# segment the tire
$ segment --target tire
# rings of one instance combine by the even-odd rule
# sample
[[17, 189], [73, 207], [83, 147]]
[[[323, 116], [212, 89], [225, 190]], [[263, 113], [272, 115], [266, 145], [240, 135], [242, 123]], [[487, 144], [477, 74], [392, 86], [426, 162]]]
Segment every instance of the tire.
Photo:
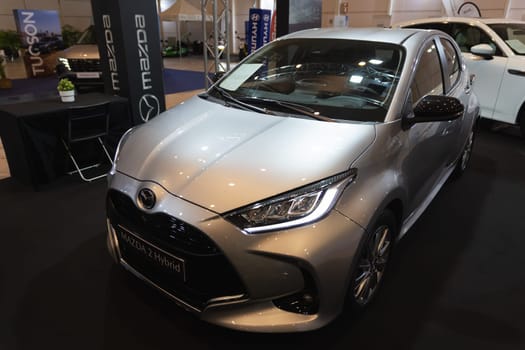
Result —
[[467, 142], [464, 147], [459, 158], [456, 163], [455, 167], [452, 174], [452, 178], [456, 179], [457, 178], [461, 177], [467, 168], [469, 162], [471, 158], [474, 141], [474, 129], [471, 129]]
[[525, 110], [521, 113], [520, 114], [520, 125], [521, 135], [524, 139], [525, 137]]
[[347, 304], [350, 308], [359, 310], [363, 309], [371, 303], [377, 294], [384, 279], [397, 231], [396, 219], [394, 215], [391, 211], [387, 210], [381, 214], [365, 237], [363, 242], [360, 247], [358, 256], [355, 262], [347, 293]]

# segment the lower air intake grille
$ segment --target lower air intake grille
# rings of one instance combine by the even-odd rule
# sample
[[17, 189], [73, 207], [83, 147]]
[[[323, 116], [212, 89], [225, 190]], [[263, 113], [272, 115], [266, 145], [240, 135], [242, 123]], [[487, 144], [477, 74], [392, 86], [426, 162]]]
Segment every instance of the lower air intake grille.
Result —
[[68, 59], [68, 62], [72, 71], [75, 72], [99, 72], [101, 71], [100, 60], [98, 59]]
[[210, 299], [221, 297], [245, 294], [245, 289], [238, 275], [224, 255], [211, 239], [200, 230], [172, 216], [162, 213], [146, 213], [137, 207], [131, 198], [124, 194], [115, 190], [109, 190], [107, 197], [107, 214], [112, 226], [117, 230], [117, 237], [122, 258], [132, 267], [165, 290], [187, 303], [200, 310], [204, 308]]

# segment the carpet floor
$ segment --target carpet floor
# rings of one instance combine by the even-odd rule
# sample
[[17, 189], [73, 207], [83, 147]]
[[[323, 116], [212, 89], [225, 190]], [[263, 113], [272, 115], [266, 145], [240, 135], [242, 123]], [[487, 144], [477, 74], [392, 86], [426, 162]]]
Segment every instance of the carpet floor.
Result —
[[525, 222], [520, 219], [524, 215], [525, 185], [525, 142], [510, 132], [479, 130], [470, 167], [462, 178], [448, 183], [405, 237], [397, 244], [389, 274], [378, 297], [367, 311], [358, 315], [346, 314], [321, 330], [300, 334], [254, 334], [231, 331], [212, 326], [183, 311], [112, 263], [105, 248], [104, 181], [88, 184], [71, 177], [64, 177], [36, 192], [10, 179], [0, 180], [0, 349], [128, 349], [283, 349], [471, 349], [525, 350], [525, 275], [521, 269], [525, 266]]
[[[204, 73], [201, 72], [163, 68], [164, 90], [165, 94], [170, 94], [200, 89], [203, 89], [205, 84], [204, 77]], [[56, 87], [58, 83], [58, 79], [55, 75], [54, 76], [46, 77], [27, 79], [12, 79], [13, 88], [9, 89], [0, 89], [0, 103], [3, 99], [7, 103], [9, 97], [27, 94], [33, 94], [37, 95], [52, 92], [56, 92]]]

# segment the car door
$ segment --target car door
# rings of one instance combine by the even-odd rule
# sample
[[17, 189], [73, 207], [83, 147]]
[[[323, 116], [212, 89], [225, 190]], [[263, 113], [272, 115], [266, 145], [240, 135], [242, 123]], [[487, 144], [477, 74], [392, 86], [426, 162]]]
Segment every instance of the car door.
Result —
[[[470, 96], [473, 92], [473, 87], [471, 84], [470, 77], [466, 77], [463, 68], [463, 59], [460, 52], [457, 47], [448, 37], [440, 37], [438, 42], [440, 47], [444, 77], [446, 83], [445, 93], [460, 100], [466, 110], [469, 104]], [[470, 131], [470, 123], [463, 123], [464, 116], [458, 119], [446, 122], [445, 132], [450, 140], [449, 158], [448, 163], [452, 163], [456, 161], [457, 157], [463, 148], [465, 139]]]
[[[448, 34], [455, 40], [461, 51], [470, 74], [475, 74], [474, 92], [478, 95], [482, 117], [494, 119], [502, 120], [494, 113], [500, 89], [507, 64], [508, 59], [498, 45], [492, 40], [491, 35], [487, 34], [483, 29], [468, 23], [454, 22], [431, 22], [405, 26], [409, 28], [434, 29], [440, 30]], [[492, 59], [489, 60], [474, 54], [470, 52], [471, 47], [481, 43], [485, 43], [490, 45], [495, 48], [496, 52]]]
[[[490, 119], [494, 118], [494, 112], [503, 77], [506, 69], [508, 59], [497, 45], [485, 31], [481, 28], [464, 23], [454, 23], [453, 37], [463, 53], [463, 56], [471, 74], [475, 74], [474, 90], [479, 99], [481, 112], [481, 116]], [[492, 59], [486, 59], [470, 52], [471, 47], [480, 43], [488, 44], [494, 48], [496, 52]]]
[[[405, 143], [407, 148], [405, 157], [402, 166], [408, 192], [409, 204], [409, 209], [411, 213], [424, 202], [444, 177], [449, 169], [458, 145], [457, 140], [458, 128], [462, 123], [454, 121], [446, 121], [442, 122], [428, 122], [414, 124], [404, 132]], [[460, 94], [456, 86], [451, 89], [447, 63], [439, 37], [436, 36], [425, 44], [420, 51], [418, 61], [413, 74], [410, 93], [407, 99], [410, 110], [426, 95], [442, 95], [448, 92], [455, 96]], [[460, 82], [462, 73], [460, 69], [454, 73]], [[403, 118], [410, 118], [413, 112], [409, 112]]]
[[[525, 86], [525, 60], [523, 55], [518, 55], [521, 46], [519, 46], [517, 52], [508, 44], [504, 44], [513, 42], [520, 45], [525, 41], [523, 31], [524, 26], [520, 24], [502, 23], [489, 24], [491, 32], [501, 40], [500, 44], [507, 50], [507, 65], [505, 68], [496, 103], [492, 119], [508, 123], [515, 124], [520, 109], [525, 98], [523, 90]], [[509, 48], [515, 52], [509, 52]]]

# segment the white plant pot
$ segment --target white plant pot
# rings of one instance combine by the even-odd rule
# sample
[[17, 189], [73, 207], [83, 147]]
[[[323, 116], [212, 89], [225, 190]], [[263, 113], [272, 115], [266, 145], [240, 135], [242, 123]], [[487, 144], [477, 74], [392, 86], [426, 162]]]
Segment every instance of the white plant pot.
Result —
[[70, 90], [68, 91], [59, 91], [59, 93], [61, 97], [62, 102], [74, 102], [75, 100], [75, 92], [74, 90]]

